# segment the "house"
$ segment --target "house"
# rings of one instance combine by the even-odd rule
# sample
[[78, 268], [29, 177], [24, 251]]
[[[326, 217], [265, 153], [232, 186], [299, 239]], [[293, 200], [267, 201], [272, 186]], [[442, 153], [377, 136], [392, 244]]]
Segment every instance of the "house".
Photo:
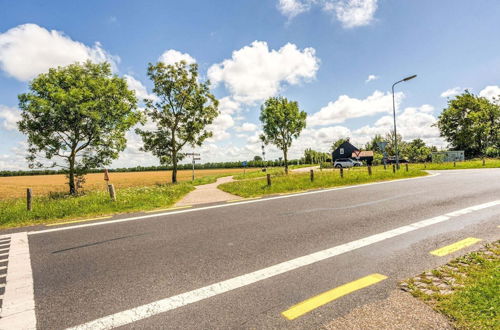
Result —
[[342, 158], [350, 158], [357, 159], [361, 161], [365, 161], [369, 165], [371, 165], [373, 158], [373, 151], [361, 151], [347, 140], [347, 141], [341, 144], [337, 149], [332, 152], [332, 161]]
[[332, 152], [332, 161], [335, 161], [336, 159], [345, 158], [351, 158], [353, 153], [353, 152], [358, 151], [360, 150], [354, 146], [347, 139], [347, 141], [341, 144], [337, 149]]

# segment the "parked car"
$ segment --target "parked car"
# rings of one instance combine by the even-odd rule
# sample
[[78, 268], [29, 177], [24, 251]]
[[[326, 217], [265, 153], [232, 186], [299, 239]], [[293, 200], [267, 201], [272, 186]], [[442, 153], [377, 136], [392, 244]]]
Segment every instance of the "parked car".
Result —
[[348, 168], [360, 166], [362, 165], [362, 163], [358, 161], [347, 158], [340, 158], [336, 160], [335, 159], [334, 166], [336, 168]]

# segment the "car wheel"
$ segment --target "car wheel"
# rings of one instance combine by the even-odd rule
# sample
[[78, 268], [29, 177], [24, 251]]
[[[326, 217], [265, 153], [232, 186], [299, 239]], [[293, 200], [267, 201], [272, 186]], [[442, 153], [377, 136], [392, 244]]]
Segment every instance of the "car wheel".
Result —
[[336, 168], [342, 168], [342, 165], [340, 164], [335, 165]]

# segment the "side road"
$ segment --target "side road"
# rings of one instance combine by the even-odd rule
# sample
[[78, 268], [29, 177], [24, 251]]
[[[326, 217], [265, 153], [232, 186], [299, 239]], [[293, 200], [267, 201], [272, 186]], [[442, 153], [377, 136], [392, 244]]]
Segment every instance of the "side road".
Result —
[[218, 178], [216, 182], [209, 184], [196, 186], [194, 190], [189, 193], [183, 198], [175, 204], [175, 207], [181, 207], [191, 205], [209, 203], [220, 202], [237, 199], [241, 199], [241, 197], [225, 192], [217, 188], [220, 184], [235, 181], [231, 175], [226, 177]]

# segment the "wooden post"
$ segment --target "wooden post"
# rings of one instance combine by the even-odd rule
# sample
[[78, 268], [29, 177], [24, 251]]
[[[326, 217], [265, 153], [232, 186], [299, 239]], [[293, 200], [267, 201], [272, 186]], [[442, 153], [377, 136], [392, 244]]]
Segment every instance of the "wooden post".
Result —
[[485, 158], [483, 158], [482, 161], [482, 166], [485, 166]]
[[392, 169], [394, 174], [396, 171], [396, 165], [393, 164]]
[[426, 162], [424, 162], [424, 170], [426, 167]]
[[314, 170], [311, 169], [310, 172], [310, 179], [312, 183], [314, 180]]
[[340, 177], [343, 178], [344, 176], [343, 169], [344, 168], [340, 167]]
[[384, 162], [384, 170], [386, 170], [386, 164]]
[[32, 188], [27, 188], [27, 209], [28, 211], [32, 211]]
[[408, 172], [409, 168], [408, 163], [406, 163], [405, 166], [406, 172]]
[[367, 166], [368, 172], [368, 173], [371, 177], [372, 173], [372, 169], [370, 165]]
[[456, 167], [456, 161], [453, 162], [454, 167]]
[[112, 201], [116, 201], [116, 197], [114, 185], [113, 184], [109, 184], [108, 187], [109, 193]]
[[267, 174], [267, 185], [270, 186], [271, 186], [271, 175], [269, 174]]

